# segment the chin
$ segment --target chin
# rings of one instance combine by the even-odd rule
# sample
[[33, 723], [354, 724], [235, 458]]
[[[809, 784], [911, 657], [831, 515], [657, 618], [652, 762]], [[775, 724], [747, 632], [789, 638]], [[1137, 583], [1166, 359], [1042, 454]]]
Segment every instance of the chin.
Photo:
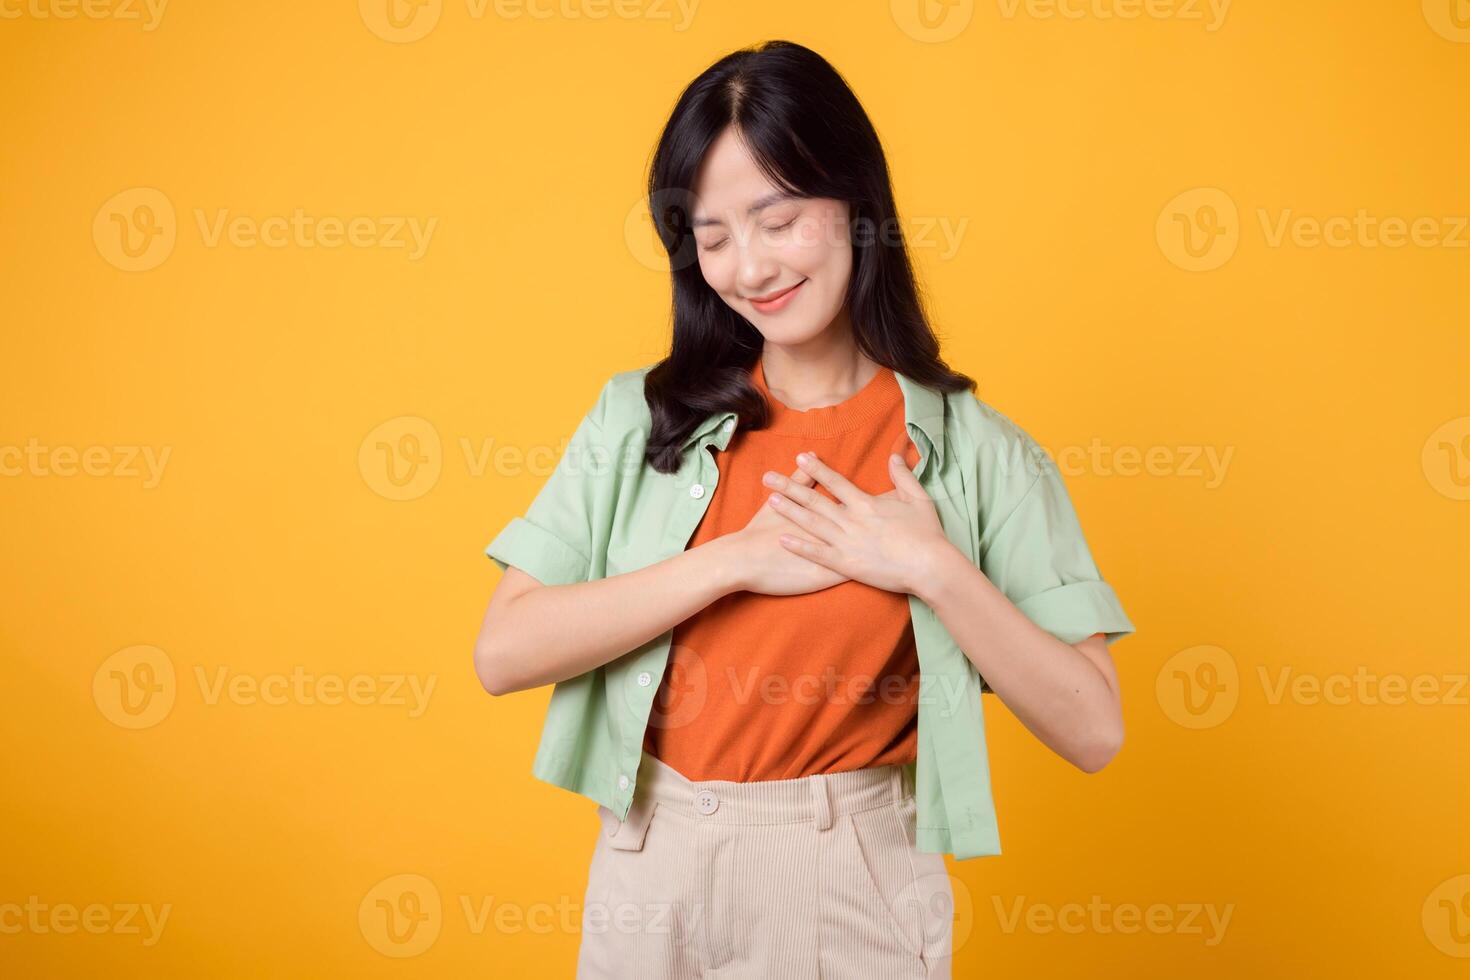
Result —
[[767, 342], [784, 346], [795, 346], [817, 337], [822, 332], [819, 326], [809, 323], [795, 324], [780, 322], [779, 315], [752, 322]]

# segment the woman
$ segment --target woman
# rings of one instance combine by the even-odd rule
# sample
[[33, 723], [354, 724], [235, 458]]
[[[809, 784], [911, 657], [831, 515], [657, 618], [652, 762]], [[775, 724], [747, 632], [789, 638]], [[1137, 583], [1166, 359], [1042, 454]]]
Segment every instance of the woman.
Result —
[[944, 365], [917, 294], [878, 137], [854, 95], [831, 65], [801, 45], [775, 41], [723, 57], [687, 86], [664, 129], [651, 170], [649, 203], [674, 276], [673, 338], [667, 359], [610, 377], [525, 517], [512, 518], [486, 550], [505, 573], [488, 606], [475, 655], [480, 681], [495, 695], [556, 683], [532, 772], [597, 801], [600, 827], [586, 886], [579, 977], [816, 976], [950, 976], [953, 894], [944, 859], [999, 853], [979, 694], [991, 690], [1051, 749], [1089, 773], [1106, 765], [1123, 739], [1118, 684], [1106, 644], [1134, 629], [1092, 560], [1061, 479], [1047, 454], [1020, 428], [973, 396], [974, 381]]

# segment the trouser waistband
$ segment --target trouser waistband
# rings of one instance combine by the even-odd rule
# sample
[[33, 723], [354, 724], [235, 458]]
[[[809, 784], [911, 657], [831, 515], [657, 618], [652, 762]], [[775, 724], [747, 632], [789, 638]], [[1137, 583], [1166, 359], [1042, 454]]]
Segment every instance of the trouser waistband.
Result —
[[660, 804], [695, 819], [731, 824], [774, 824], [812, 821], [819, 830], [828, 828], [836, 816], [899, 802], [915, 795], [906, 766], [891, 764], [833, 773], [814, 774], [796, 778], [745, 782], [728, 780], [691, 780], [644, 749], [634, 796]]

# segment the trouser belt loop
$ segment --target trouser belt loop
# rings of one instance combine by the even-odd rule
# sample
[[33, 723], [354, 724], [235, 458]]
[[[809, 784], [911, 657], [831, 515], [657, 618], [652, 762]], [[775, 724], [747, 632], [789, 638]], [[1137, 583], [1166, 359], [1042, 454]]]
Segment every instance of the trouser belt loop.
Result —
[[813, 797], [814, 820], [817, 830], [826, 830], [832, 825], [832, 815], [827, 780], [823, 774], [814, 774], [810, 780]]
[[636, 793], [626, 819], [618, 822], [615, 830], [608, 838], [609, 845], [617, 849], [638, 851], [642, 849], [654, 810], [658, 805], [657, 801], [642, 793]]

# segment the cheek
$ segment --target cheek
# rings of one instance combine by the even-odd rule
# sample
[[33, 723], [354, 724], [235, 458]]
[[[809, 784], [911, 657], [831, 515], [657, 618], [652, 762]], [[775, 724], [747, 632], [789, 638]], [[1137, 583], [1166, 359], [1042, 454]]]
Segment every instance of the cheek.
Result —
[[706, 283], [718, 294], [725, 295], [734, 291], [735, 270], [733, 265], [726, 256], [728, 250], [710, 254], [699, 252], [698, 262], [701, 273]]
[[787, 234], [785, 244], [788, 249], [799, 252], [816, 255], [835, 246], [837, 242], [834, 231], [821, 215], [805, 216], [796, 222]]
[[850, 268], [851, 248], [844, 225], [835, 224], [822, 215], [802, 219], [796, 224], [782, 250], [782, 261], [806, 275], [840, 273], [844, 267]]

